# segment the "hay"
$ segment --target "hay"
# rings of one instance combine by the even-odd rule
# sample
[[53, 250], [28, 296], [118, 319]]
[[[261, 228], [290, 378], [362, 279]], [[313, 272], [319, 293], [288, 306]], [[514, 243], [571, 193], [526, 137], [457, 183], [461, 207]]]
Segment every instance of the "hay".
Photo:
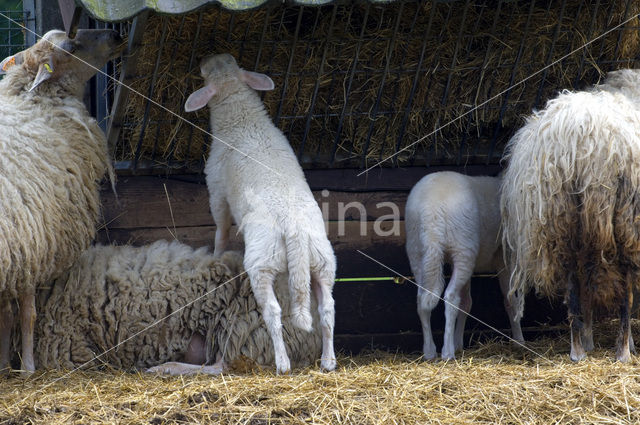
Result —
[[[302, 159], [330, 158], [335, 139], [338, 143], [337, 157], [346, 165], [366, 150], [368, 159], [375, 160], [395, 152], [397, 140], [406, 119], [401, 148], [535, 72], [640, 10], [640, 0], [622, 1], [602, 1], [598, 10], [592, 1], [568, 0], [562, 14], [559, 6], [549, 9], [540, 1], [530, 10], [530, 1], [505, 2], [499, 11], [495, 3], [487, 2], [423, 2], [372, 6], [364, 28], [365, 4], [340, 5], [331, 27], [333, 6], [303, 9], [301, 27], [293, 56], [292, 51], [299, 8], [283, 6], [233, 14], [214, 7], [180, 17], [151, 16], [148, 24], [134, 88], [174, 111], [206, 128], [209, 114], [205, 109], [197, 114], [182, 113], [184, 100], [200, 84], [198, 60], [211, 53], [231, 52], [243, 67], [271, 74], [277, 88], [263, 97], [271, 116], [281, 115], [277, 123], [297, 150], [303, 140], [314, 91], [317, 95]], [[471, 158], [486, 158], [495, 126], [500, 120], [507, 129], [518, 127], [521, 117], [563, 88], [597, 81], [597, 72], [631, 66], [640, 46], [637, 17], [620, 31], [616, 31], [525, 83], [457, 122], [401, 156], [402, 164], [415, 154], [430, 155], [435, 161], [448, 162], [458, 154], [465, 133], [480, 144], [468, 143], [463, 153]], [[141, 158], [162, 164], [172, 160], [199, 160], [205, 158], [210, 138], [152, 104], [145, 122], [146, 101], [140, 96], [133, 96], [126, 108], [125, 130], [116, 148], [116, 160], [134, 159], [138, 143], [141, 139]], [[412, 103], [408, 102], [424, 41], [425, 52]], [[359, 54], [350, 92], [346, 93], [357, 50]], [[500, 133], [498, 155], [509, 131]], [[157, 62], [157, 78], [151, 94], [150, 86]], [[338, 133], [343, 107], [347, 115]], [[388, 58], [391, 72], [383, 73]], [[291, 74], [284, 79], [291, 58]], [[384, 90], [379, 90], [384, 77]]]
[[[182, 378], [127, 374], [115, 371], [82, 371], [57, 381], [63, 372], [39, 372], [29, 379], [11, 377], [3, 380], [0, 396], [0, 423], [153, 423], [297, 424], [302, 423], [332, 424], [519, 423], [539, 424], [560, 423], [638, 423], [640, 419], [640, 379], [637, 372], [639, 362], [636, 357], [628, 364], [614, 363], [606, 351], [599, 349], [585, 361], [575, 364], [568, 360], [569, 336], [563, 332], [562, 337], [538, 339], [530, 346], [552, 361], [547, 362], [528, 352], [510, 347], [507, 343], [495, 341], [467, 350], [458, 362], [421, 362], [414, 356], [378, 352], [351, 358], [339, 357], [340, 368], [334, 373], [323, 373], [314, 368], [305, 369], [288, 376], [277, 376], [259, 369], [245, 375], [201, 376]], [[596, 335], [611, 335], [605, 340], [598, 341], [606, 347], [614, 343], [615, 322], [597, 330]], [[636, 336], [640, 326], [635, 321]]]

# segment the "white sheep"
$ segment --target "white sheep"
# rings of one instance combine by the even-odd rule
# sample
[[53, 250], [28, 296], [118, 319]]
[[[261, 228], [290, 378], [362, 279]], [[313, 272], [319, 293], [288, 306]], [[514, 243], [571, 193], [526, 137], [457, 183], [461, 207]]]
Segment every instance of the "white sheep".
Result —
[[292, 322], [301, 329], [310, 329], [312, 324], [310, 312], [310, 285], [317, 297], [323, 336], [323, 345], [321, 365], [325, 370], [333, 370], [336, 364], [333, 342], [334, 316], [334, 301], [332, 295], [336, 264], [332, 248], [326, 236], [323, 218], [317, 203], [314, 199], [293, 151], [284, 135], [274, 126], [255, 90], [270, 90], [274, 88], [273, 82], [268, 76], [240, 69], [230, 54], [220, 54], [204, 59], [201, 63], [201, 73], [207, 85], [190, 95], [185, 104], [185, 111], [199, 110], [208, 104], [211, 114], [211, 128], [214, 138], [205, 170], [211, 209], [217, 227], [214, 254], [218, 256], [226, 249], [232, 218], [238, 223], [245, 241], [245, 255], [244, 264], [251, 281], [254, 294], [260, 306], [275, 347], [277, 371], [282, 374], [290, 369], [289, 361], [282, 338], [281, 311], [273, 291], [273, 283], [277, 275], [288, 271]]
[[37, 285], [51, 281], [72, 264], [94, 237], [100, 208], [99, 195], [99, 182], [110, 167], [105, 137], [95, 120], [89, 115], [82, 101], [83, 90], [86, 82], [102, 65], [119, 53], [122, 40], [116, 32], [109, 30], [81, 30], [73, 40], [67, 38], [63, 31], [50, 31], [35, 45], [0, 62], [1, 72], [6, 74], [0, 84], [0, 227], [0, 369], [9, 365], [11, 328], [13, 321], [13, 302], [16, 298], [19, 304], [22, 342], [22, 370], [34, 371], [33, 348], [33, 331], [36, 314], [34, 296]]
[[[178, 242], [159, 241], [141, 247], [102, 245], [92, 247], [82, 254], [73, 266], [54, 282], [48, 290], [42, 289], [37, 299], [40, 315], [36, 329], [36, 360], [39, 368], [72, 368], [105, 364], [128, 370], [152, 367], [151, 371], [175, 374], [184, 373], [220, 373], [239, 361], [248, 360], [260, 366], [273, 365], [274, 354], [270, 339], [258, 310], [247, 275], [242, 268], [242, 255], [232, 251], [225, 252], [220, 258], [216, 258], [204, 248], [195, 249]], [[294, 365], [301, 366], [311, 365], [320, 353], [321, 341], [319, 326], [314, 327], [312, 334], [296, 329], [284, 318], [284, 334]], [[275, 290], [282, 305], [289, 306], [286, 279], [276, 279]]]
[[423, 177], [412, 189], [407, 200], [405, 218], [407, 240], [406, 248], [412, 270], [418, 285], [418, 313], [422, 323], [424, 343], [423, 350], [425, 359], [434, 359], [437, 354], [431, 331], [430, 317], [445, 287], [443, 268], [445, 262], [452, 264], [452, 274], [444, 295], [446, 320], [442, 355], [444, 359], [455, 359], [455, 351], [463, 348], [463, 336], [466, 317], [471, 308], [470, 281], [473, 272], [497, 272], [504, 297], [504, 305], [510, 320], [513, 339], [524, 342], [519, 320], [516, 320], [516, 302], [508, 296], [509, 273], [505, 270], [502, 251], [499, 240], [500, 222], [499, 193], [500, 178], [487, 176], [473, 177], [453, 172], [438, 172]]
[[[501, 204], [503, 223], [503, 243], [512, 254], [508, 257], [513, 271], [511, 282], [512, 291], [524, 294], [530, 287], [547, 296], [564, 295], [571, 329], [571, 359], [578, 362], [594, 347], [592, 331], [593, 309], [596, 305], [606, 311], [617, 311], [620, 318], [620, 329], [616, 357], [621, 362], [629, 361], [633, 344], [629, 321], [634, 289], [640, 281], [640, 199], [637, 192], [640, 187], [640, 69], [610, 72], [604, 84], [582, 92], [564, 91], [556, 98], [549, 101], [543, 110], [534, 113], [509, 142], [505, 159], [509, 162], [503, 178]], [[521, 316], [524, 306], [522, 302], [518, 309]]]

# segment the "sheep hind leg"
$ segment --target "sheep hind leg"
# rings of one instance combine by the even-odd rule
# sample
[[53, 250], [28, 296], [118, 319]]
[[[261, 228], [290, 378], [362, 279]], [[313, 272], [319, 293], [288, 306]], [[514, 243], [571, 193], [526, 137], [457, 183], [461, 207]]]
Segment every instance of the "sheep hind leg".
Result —
[[624, 297], [620, 306], [620, 327], [617, 345], [616, 359], [621, 362], [628, 362], [631, 356], [630, 351], [630, 341], [631, 337], [630, 326], [630, 321], [629, 314], [631, 310], [633, 299], [632, 284], [631, 277], [628, 275], [626, 279], [625, 286]]
[[335, 322], [335, 306], [332, 291], [334, 280], [334, 273], [330, 272], [324, 276], [319, 273], [312, 273], [312, 289], [317, 299], [322, 335], [322, 344], [321, 367], [327, 371], [333, 371], [336, 367], [336, 358], [334, 348], [333, 337]]
[[509, 278], [507, 271], [502, 262], [498, 274], [500, 287], [503, 297], [503, 303], [510, 322], [511, 330], [511, 337], [516, 344], [521, 345], [525, 343], [521, 327], [520, 320], [516, 320], [518, 305], [521, 303], [519, 298], [523, 295], [510, 295]]
[[0, 319], [0, 371], [8, 371], [10, 368], [11, 340], [11, 334], [14, 317], [11, 300], [7, 299], [3, 303]]
[[464, 343], [464, 332], [466, 320], [469, 313], [471, 309], [472, 303], [471, 295], [470, 290], [470, 281], [468, 281], [461, 291], [460, 311], [456, 322], [455, 331], [454, 344], [455, 342], [455, 350], [462, 350]]
[[592, 351], [594, 349], [593, 332], [593, 310], [592, 306], [593, 304], [593, 300], [591, 291], [587, 288], [587, 294], [580, 298], [586, 301], [582, 303], [581, 307], [583, 318], [583, 325], [580, 334], [583, 347], [586, 352]]
[[281, 319], [281, 308], [275, 295], [273, 287], [275, 279], [275, 274], [264, 270], [251, 271], [248, 271], [253, 293], [257, 303], [261, 310], [262, 316], [274, 347], [275, 360], [277, 373], [282, 374], [290, 372], [290, 361], [286, 351], [283, 336], [283, 329]]
[[35, 365], [33, 356], [34, 346], [34, 328], [36, 316], [35, 295], [32, 293], [23, 295], [19, 298], [20, 306], [21, 334], [22, 348], [22, 370], [27, 373], [31, 373], [35, 371]]
[[[456, 321], [460, 319], [462, 314], [466, 314], [460, 307], [462, 298], [461, 294], [465, 286], [471, 277], [473, 270], [469, 265], [473, 265], [475, 261], [465, 258], [454, 258], [454, 263], [451, 277], [446, 289], [444, 298], [445, 304], [445, 325], [444, 340], [442, 352], [442, 358], [446, 360], [455, 358], [454, 332]], [[461, 329], [462, 333], [465, 330]]]
[[572, 278], [569, 278], [567, 290], [566, 301], [568, 309], [568, 317], [570, 325], [571, 346], [570, 359], [575, 362], [582, 360], [586, 357], [586, 353], [582, 345], [581, 336], [581, 331], [583, 324], [581, 320], [581, 315], [580, 292], [579, 287]]
[[442, 272], [442, 254], [438, 253], [437, 258], [427, 259], [421, 269], [416, 271], [416, 282], [418, 286], [417, 303], [418, 314], [420, 318], [423, 332], [423, 359], [430, 360], [436, 358], [437, 354], [436, 347], [433, 338], [430, 319], [432, 310], [437, 306], [441, 295], [444, 289], [444, 280]]

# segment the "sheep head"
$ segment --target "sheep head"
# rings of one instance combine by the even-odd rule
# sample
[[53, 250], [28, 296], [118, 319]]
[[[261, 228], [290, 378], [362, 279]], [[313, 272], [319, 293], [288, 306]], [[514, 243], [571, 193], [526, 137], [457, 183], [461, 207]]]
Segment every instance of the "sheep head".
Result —
[[185, 111], [188, 112], [198, 110], [206, 106], [213, 96], [223, 93], [225, 88], [241, 82], [256, 90], [265, 91], [272, 90], [275, 86], [271, 78], [266, 75], [241, 69], [237, 64], [233, 56], [229, 54], [219, 54], [207, 57], [202, 60], [200, 65], [202, 77], [205, 79], [205, 86], [197, 90], [191, 94], [185, 103]]
[[68, 91], [71, 95], [81, 96], [86, 82], [108, 61], [120, 55], [124, 47], [123, 40], [117, 32], [112, 30], [79, 30], [75, 39], [69, 39], [63, 31], [53, 30], [48, 32], [34, 45], [27, 49], [7, 58], [0, 63], [0, 73], [6, 73], [14, 66], [25, 71], [31, 77], [28, 91], [33, 91], [44, 85], [55, 83], [63, 90]]

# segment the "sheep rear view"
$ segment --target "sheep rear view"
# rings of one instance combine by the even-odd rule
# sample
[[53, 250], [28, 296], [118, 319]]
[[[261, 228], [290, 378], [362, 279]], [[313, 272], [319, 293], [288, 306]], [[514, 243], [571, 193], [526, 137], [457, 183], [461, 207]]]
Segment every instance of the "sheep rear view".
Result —
[[113, 30], [79, 30], [75, 39], [69, 40], [63, 31], [49, 32], [33, 46], [1, 62], [0, 67], [6, 75], [0, 83], [0, 151], [0, 287], [0, 370], [9, 365], [11, 330], [14, 317], [13, 302], [18, 299], [20, 315], [22, 347], [22, 370], [35, 371], [33, 356], [33, 334], [35, 317], [35, 286], [53, 280], [73, 263], [94, 237], [100, 208], [99, 195], [99, 182], [109, 167], [106, 140], [96, 121], [89, 115], [82, 101], [85, 82], [105, 63], [119, 54], [122, 38]]
[[310, 312], [310, 287], [317, 297], [323, 337], [323, 347], [321, 365], [325, 370], [333, 370], [336, 365], [333, 343], [334, 315], [334, 302], [332, 294], [336, 265], [334, 253], [325, 232], [324, 220], [291, 147], [282, 133], [272, 122], [255, 90], [271, 90], [275, 86], [268, 76], [240, 69], [231, 55], [223, 54], [205, 58], [201, 63], [201, 73], [207, 85], [190, 95], [185, 104], [185, 110], [192, 111], [208, 105], [211, 113], [211, 128], [215, 138], [211, 146], [205, 170], [212, 214], [217, 227], [215, 239], [215, 255], [219, 255], [225, 250], [233, 217], [243, 234], [245, 245], [244, 264], [251, 281], [254, 294], [260, 306], [275, 348], [277, 372], [283, 373], [291, 369], [282, 336], [281, 310], [273, 291], [273, 283], [279, 274], [288, 273], [291, 304], [291, 319], [300, 329], [309, 329], [312, 322]]
[[444, 295], [445, 305], [445, 329], [442, 359], [455, 359], [455, 351], [463, 348], [463, 337], [466, 318], [471, 308], [470, 281], [473, 272], [497, 272], [504, 298], [504, 305], [510, 320], [513, 338], [520, 343], [524, 341], [519, 321], [515, 319], [517, 301], [508, 296], [508, 274], [505, 269], [499, 240], [500, 222], [499, 195], [500, 178], [484, 176], [472, 177], [453, 172], [438, 172], [423, 177], [412, 189], [407, 200], [405, 218], [407, 239], [406, 248], [412, 270], [418, 285], [418, 313], [422, 323], [424, 343], [423, 351], [425, 359], [434, 359], [437, 354], [432, 335], [430, 317], [445, 287], [443, 263], [452, 264], [452, 273]]
[[[584, 92], [564, 92], [549, 102], [543, 110], [533, 114], [511, 140], [505, 157], [509, 163], [503, 178], [501, 206], [504, 222], [503, 243], [511, 249], [510, 262], [513, 266], [512, 291], [523, 294], [532, 286], [538, 294], [550, 296], [564, 294], [571, 331], [571, 359], [578, 362], [593, 348], [592, 324], [594, 306], [607, 311], [619, 309], [620, 327], [616, 357], [620, 361], [628, 361], [633, 345], [629, 322], [633, 288], [638, 286], [640, 259], [640, 199], [637, 192], [640, 187], [640, 72], [635, 70], [611, 72], [604, 84]], [[525, 308], [521, 303], [518, 315]]]

